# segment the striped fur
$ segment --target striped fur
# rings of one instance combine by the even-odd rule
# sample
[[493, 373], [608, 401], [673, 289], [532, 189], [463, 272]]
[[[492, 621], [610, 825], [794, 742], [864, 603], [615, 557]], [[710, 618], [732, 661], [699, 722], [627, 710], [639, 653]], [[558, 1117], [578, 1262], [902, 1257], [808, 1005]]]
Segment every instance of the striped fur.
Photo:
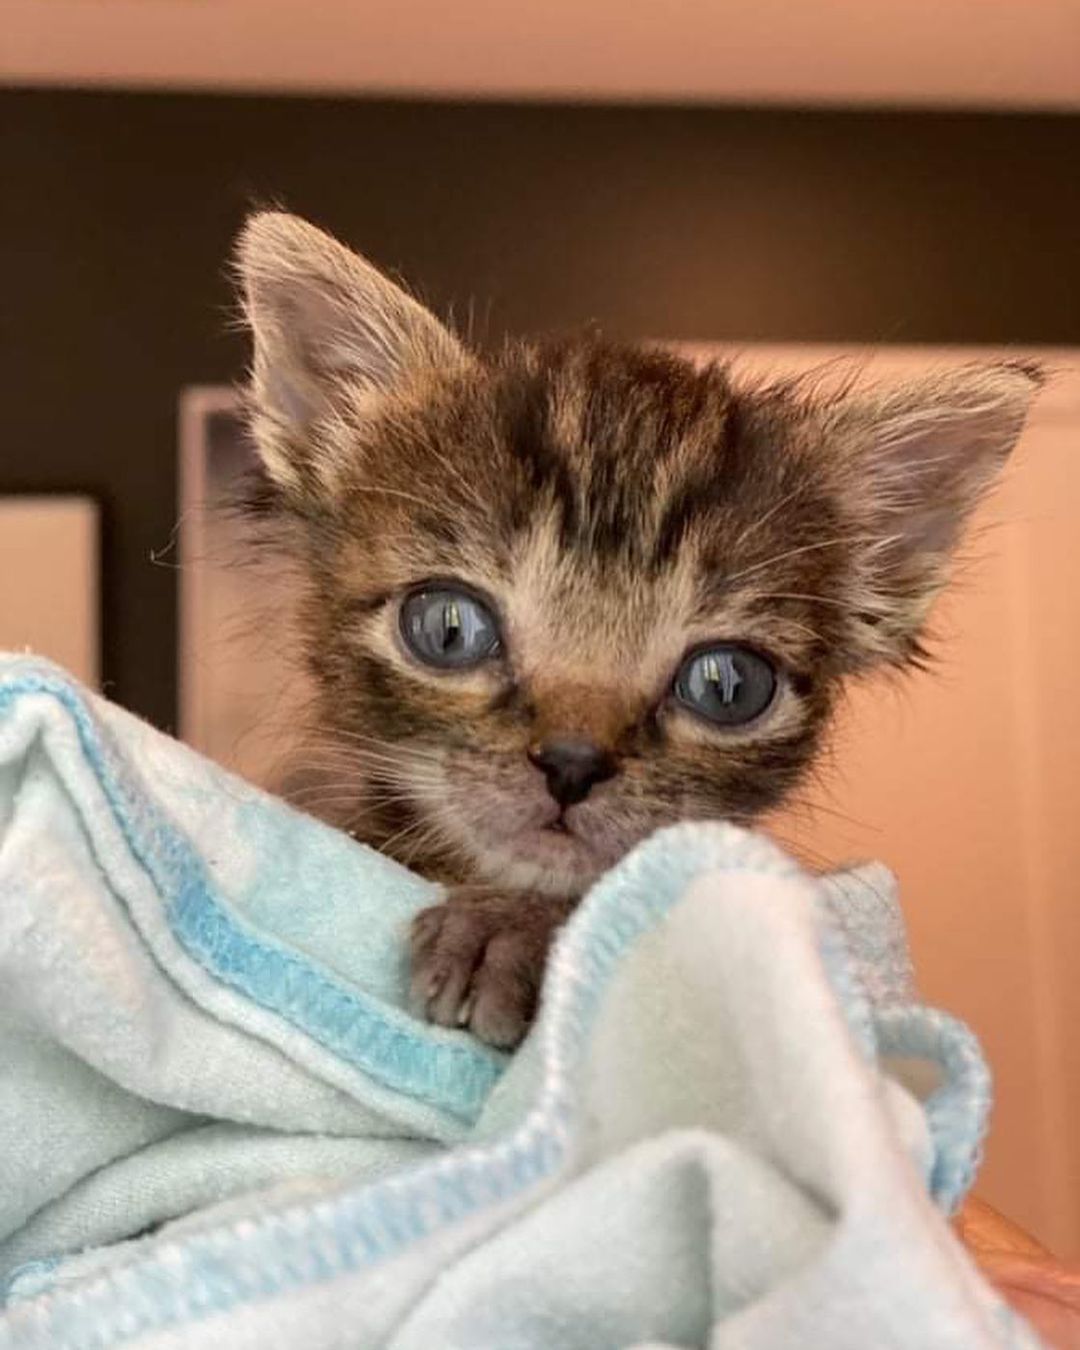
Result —
[[[310, 226], [275, 213], [250, 220], [237, 255], [253, 339], [252, 424], [270, 479], [273, 503], [305, 571], [304, 646], [319, 693], [314, 734], [331, 769], [340, 822], [439, 879], [572, 898], [649, 831], [683, 816], [752, 821], [783, 798], [811, 763], [844, 678], [879, 664], [903, 665], [918, 657], [926, 615], [968, 516], [1018, 437], [1039, 372], [1020, 363], [967, 368], [887, 391], [793, 381], [754, 387], [720, 364], [699, 368], [676, 356], [581, 335], [554, 342], [511, 342], [492, 355], [472, 351], [366, 262]], [[397, 606], [408, 587], [430, 578], [457, 578], [489, 598], [506, 634], [503, 658], [465, 674], [430, 671], [407, 656], [397, 632]], [[717, 731], [672, 700], [672, 678], [688, 649], [719, 638], [747, 643], [772, 657], [782, 677], [773, 709], [750, 729]], [[542, 838], [551, 803], [525, 749], [547, 733], [587, 736], [615, 754], [620, 771], [569, 812], [570, 839]]]

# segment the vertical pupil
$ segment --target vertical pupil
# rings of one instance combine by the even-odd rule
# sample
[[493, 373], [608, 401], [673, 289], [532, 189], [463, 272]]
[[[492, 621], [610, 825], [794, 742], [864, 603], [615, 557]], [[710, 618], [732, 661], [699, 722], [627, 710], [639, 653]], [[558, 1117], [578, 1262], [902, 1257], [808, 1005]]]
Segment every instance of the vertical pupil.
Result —
[[451, 600], [446, 602], [443, 608], [443, 624], [442, 647], [443, 651], [449, 651], [457, 642], [461, 632], [461, 617], [457, 601]]
[[703, 661], [705, 678], [718, 692], [722, 703], [727, 706], [734, 702], [737, 691], [743, 681], [730, 654], [712, 654], [706, 656]]

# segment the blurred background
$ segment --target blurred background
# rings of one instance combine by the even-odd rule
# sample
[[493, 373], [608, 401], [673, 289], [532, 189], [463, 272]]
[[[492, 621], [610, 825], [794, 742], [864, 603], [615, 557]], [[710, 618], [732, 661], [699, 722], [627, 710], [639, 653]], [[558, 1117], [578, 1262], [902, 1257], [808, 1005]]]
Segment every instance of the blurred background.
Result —
[[41, 649], [140, 714], [260, 779], [270, 772], [255, 732], [278, 698], [273, 654], [232, 617], [248, 608], [250, 581], [208, 562], [228, 550], [211, 506], [247, 455], [230, 388], [244, 367], [224, 262], [241, 219], [253, 205], [278, 204], [312, 218], [412, 282], [437, 310], [470, 316], [481, 336], [598, 322], [613, 335], [671, 340], [698, 353], [735, 352], [748, 365], [803, 366], [842, 351], [869, 354], [883, 376], [1003, 349], [1042, 353], [1056, 371], [955, 591], [936, 617], [944, 642], [939, 670], [903, 686], [866, 686], [850, 701], [826, 779], [776, 831], [822, 863], [869, 852], [900, 874], [920, 979], [928, 999], [968, 1019], [984, 1041], [997, 1079], [997, 1110], [979, 1191], [1064, 1254], [1080, 1257], [1080, 903], [1080, 703], [1073, 688], [1080, 648], [1080, 10], [1079, 0], [754, 0], [603, 0], [298, 3], [294, 0], [3, 0], [0, 4], [0, 250], [5, 285], [0, 310], [0, 646]]

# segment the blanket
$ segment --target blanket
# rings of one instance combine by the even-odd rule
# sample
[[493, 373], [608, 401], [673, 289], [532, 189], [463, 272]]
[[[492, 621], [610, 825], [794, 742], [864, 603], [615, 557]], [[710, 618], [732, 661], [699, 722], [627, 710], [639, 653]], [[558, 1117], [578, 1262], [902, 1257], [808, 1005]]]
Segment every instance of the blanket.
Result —
[[658, 833], [600, 881], [563, 930], [550, 960], [538, 1024], [513, 1057], [409, 1015], [404, 941], [412, 915], [438, 895], [431, 883], [237, 779], [36, 659], [0, 658], [0, 1348], [83, 1350], [101, 1346], [258, 1348], [707, 1347], [1030, 1347], [1039, 1343], [976, 1271], [945, 1220], [970, 1187], [986, 1123], [990, 1083], [977, 1043], [960, 1023], [919, 1003], [913, 987], [892, 877], [878, 864], [813, 878], [764, 838], [722, 824], [686, 823]]

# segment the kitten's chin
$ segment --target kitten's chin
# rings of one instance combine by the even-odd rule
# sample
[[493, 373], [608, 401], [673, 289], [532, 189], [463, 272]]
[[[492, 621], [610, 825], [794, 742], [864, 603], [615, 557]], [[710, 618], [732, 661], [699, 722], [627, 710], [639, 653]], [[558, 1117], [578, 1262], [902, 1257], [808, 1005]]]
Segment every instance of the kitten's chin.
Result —
[[579, 898], [600, 876], [616, 863], [633, 841], [617, 837], [605, 812], [589, 809], [593, 804], [571, 807], [564, 817], [547, 796], [532, 799], [486, 798], [482, 792], [473, 795], [469, 814], [447, 809], [443, 802], [432, 813], [447, 840], [467, 859], [478, 882], [564, 898]]
[[559, 897], [578, 898], [618, 861], [621, 853], [606, 853], [596, 841], [574, 827], [551, 823], [525, 826], [497, 838], [473, 837], [468, 847], [477, 871], [488, 882]]
[[505, 848], [498, 849], [497, 867], [501, 877], [506, 877], [509, 885], [558, 895], [579, 895], [592, 884], [605, 869], [605, 864], [588, 843], [567, 828], [551, 825], [523, 831], [511, 839]]

